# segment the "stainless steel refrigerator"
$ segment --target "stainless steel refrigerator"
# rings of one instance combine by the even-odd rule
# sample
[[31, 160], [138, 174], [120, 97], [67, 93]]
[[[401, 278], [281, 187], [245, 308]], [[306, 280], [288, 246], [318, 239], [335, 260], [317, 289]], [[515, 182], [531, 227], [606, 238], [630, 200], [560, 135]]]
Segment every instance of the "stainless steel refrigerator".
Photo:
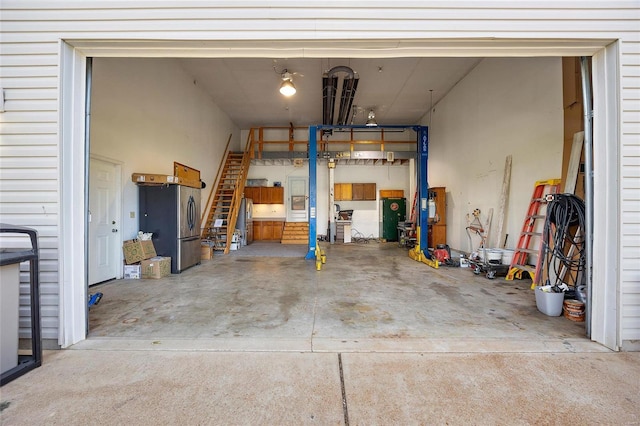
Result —
[[244, 198], [243, 197], [237, 219], [236, 228], [240, 231], [241, 237], [241, 241], [242, 245], [247, 245], [253, 243], [253, 221], [252, 217], [253, 209], [253, 200]]
[[152, 240], [158, 256], [171, 256], [171, 272], [176, 274], [200, 262], [201, 256], [200, 229], [200, 189], [179, 185], [161, 185], [157, 186], [139, 186], [139, 227], [142, 232], [153, 232]]

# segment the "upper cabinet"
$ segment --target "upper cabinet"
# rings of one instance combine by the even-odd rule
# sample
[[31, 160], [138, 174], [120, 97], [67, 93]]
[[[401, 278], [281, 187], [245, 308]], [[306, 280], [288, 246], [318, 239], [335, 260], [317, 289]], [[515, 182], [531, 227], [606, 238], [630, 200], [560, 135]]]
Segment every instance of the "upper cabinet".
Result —
[[284, 204], [284, 187], [252, 187], [246, 186], [244, 192], [245, 198], [248, 198], [252, 199], [254, 204]]
[[352, 185], [344, 183], [336, 183], [334, 186], [334, 201], [348, 201], [352, 200]]
[[334, 199], [337, 201], [376, 201], [376, 183], [336, 183], [334, 186]]
[[261, 199], [260, 203], [265, 204], [284, 204], [284, 187], [261, 187]]
[[254, 203], [258, 203], [258, 199], [260, 199], [260, 187], [255, 187], [245, 186], [244, 191], [244, 197], [247, 199], [252, 199]]

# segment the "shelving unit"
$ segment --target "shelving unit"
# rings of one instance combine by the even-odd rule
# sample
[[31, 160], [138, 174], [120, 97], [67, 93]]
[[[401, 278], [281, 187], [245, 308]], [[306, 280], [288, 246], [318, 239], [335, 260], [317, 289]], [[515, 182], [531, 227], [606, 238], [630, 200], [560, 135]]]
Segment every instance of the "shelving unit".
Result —
[[446, 187], [433, 187], [429, 189], [429, 194], [435, 199], [436, 211], [436, 215], [433, 222], [429, 222], [428, 239], [428, 247], [434, 248], [439, 244], [447, 244], [446, 223]]

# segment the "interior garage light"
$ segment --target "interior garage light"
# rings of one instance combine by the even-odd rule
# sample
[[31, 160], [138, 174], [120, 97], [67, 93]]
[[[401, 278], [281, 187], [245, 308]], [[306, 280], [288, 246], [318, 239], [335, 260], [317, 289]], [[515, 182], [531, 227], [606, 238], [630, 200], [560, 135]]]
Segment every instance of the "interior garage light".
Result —
[[375, 114], [373, 110], [370, 110], [368, 114], [367, 120], [365, 124], [368, 127], [374, 127], [378, 125], [376, 120], [375, 118]]
[[282, 83], [279, 90], [281, 94], [288, 97], [293, 95], [296, 93], [296, 89], [292, 81], [292, 75], [285, 69], [282, 75]]

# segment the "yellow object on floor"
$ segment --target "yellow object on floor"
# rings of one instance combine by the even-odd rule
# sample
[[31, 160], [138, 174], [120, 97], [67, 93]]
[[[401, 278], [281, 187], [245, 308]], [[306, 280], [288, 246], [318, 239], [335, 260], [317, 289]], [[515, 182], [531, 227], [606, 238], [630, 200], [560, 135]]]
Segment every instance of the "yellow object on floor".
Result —
[[318, 242], [315, 248], [316, 268], [319, 272], [321, 270], [322, 264], [326, 264], [326, 255], [324, 250], [320, 247], [319, 243]]
[[420, 249], [420, 227], [417, 227], [416, 232], [416, 242], [415, 247], [409, 250], [409, 257], [414, 260], [424, 263], [433, 268], [438, 269], [439, 267], [439, 263], [437, 259], [428, 259]]

